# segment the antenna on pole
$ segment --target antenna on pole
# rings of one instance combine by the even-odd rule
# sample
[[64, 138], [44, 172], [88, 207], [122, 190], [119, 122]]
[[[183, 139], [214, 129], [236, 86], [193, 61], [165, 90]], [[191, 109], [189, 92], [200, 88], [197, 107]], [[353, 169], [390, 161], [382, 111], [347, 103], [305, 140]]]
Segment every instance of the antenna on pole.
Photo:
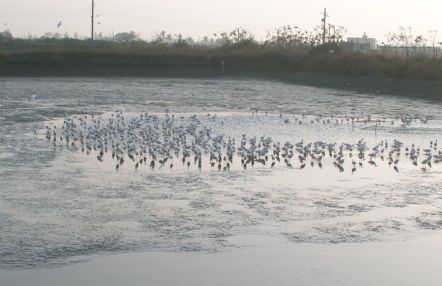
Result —
[[91, 22], [91, 39], [93, 42], [94, 38], [94, 9], [95, 5], [94, 0], [92, 0], [92, 5], [91, 9], [92, 7]]
[[326, 28], [326, 26], [327, 16], [328, 18], [327, 14], [327, 10], [328, 9], [324, 8], [324, 12], [322, 21], [323, 23], [323, 31], [322, 40], [324, 45], [326, 41], [327, 26]]

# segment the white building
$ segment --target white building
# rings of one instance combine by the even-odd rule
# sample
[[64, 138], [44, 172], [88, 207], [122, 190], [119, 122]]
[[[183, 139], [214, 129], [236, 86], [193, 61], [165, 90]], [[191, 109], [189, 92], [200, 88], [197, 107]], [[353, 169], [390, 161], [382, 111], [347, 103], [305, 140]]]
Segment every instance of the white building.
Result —
[[366, 53], [368, 52], [377, 50], [377, 40], [374, 38], [368, 38], [368, 36], [364, 33], [365, 34], [361, 37], [351, 37], [347, 39], [347, 42], [349, 46], [353, 51], [358, 52]]

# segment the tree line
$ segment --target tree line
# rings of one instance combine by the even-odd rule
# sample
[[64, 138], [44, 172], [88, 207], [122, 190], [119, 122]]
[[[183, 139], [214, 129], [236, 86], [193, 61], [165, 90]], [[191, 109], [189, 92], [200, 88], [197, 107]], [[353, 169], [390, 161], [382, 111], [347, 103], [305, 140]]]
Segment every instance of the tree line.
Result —
[[[201, 39], [196, 40], [191, 37], [187, 37], [181, 34], [173, 34], [162, 31], [155, 33], [150, 40], [145, 40], [137, 33], [133, 31], [120, 33], [110, 36], [103, 36], [100, 32], [96, 35], [94, 43], [85, 38], [80, 38], [76, 33], [72, 36], [68, 34], [52, 33], [46, 33], [40, 37], [16, 38], [7, 30], [0, 33], [0, 50], [9, 51], [13, 49], [43, 47], [55, 48], [59, 47], [74, 48], [78, 47], [85, 48], [100, 48], [120, 46], [126, 48], [130, 47], [145, 48], [166, 48], [170, 47], [177, 48], [254, 48], [287, 49], [301, 53], [313, 50], [318, 50], [338, 52], [350, 47], [344, 38], [347, 32], [346, 27], [331, 24], [325, 29], [319, 25], [310, 31], [291, 25], [282, 26], [268, 32], [264, 40], [258, 41], [253, 33], [244, 27], [237, 27], [232, 30], [215, 33], [211, 36], [206, 36]], [[377, 53], [408, 57], [427, 55], [431, 54], [435, 57], [440, 55], [440, 49], [442, 42], [438, 42], [438, 34], [436, 30], [431, 30], [426, 36], [413, 33], [412, 27], [399, 27], [397, 32], [388, 34], [384, 42], [379, 43]]]

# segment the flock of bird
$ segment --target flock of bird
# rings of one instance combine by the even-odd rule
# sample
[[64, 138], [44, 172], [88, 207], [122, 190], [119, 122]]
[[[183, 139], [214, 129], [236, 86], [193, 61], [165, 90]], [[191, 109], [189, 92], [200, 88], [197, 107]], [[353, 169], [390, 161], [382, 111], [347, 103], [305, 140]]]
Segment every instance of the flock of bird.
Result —
[[[337, 125], [342, 124], [366, 124], [375, 123], [375, 126], [382, 125], [382, 124], [395, 125], [399, 124], [403, 127], [407, 127], [415, 123], [419, 122], [423, 124], [427, 124], [431, 118], [427, 116], [418, 116], [420, 117], [403, 115], [395, 119], [390, 120], [386, 117], [376, 118], [372, 118], [370, 115], [366, 116], [346, 116], [341, 118], [335, 117], [333, 118], [321, 116], [308, 116], [305, 114], [298, 116], [293, 113], [291, 117], [281, 114], [280, 113], [280, 118], [284, 120], [282, 121], [287, 124], [292, 122], [292, 117], [295, 124], [302, 125], [310, 125], [318, 123], [325, 124], [333, 124]], [[258, 115], [258, 109], [252, 112], [252, 116]], [[266, 117], [268, 114], [266, 111], [265, 113]]]
[[371, 147], [362, 139], [354, 143], [305, 142], [302, 140], [296, 143], [287, 142], [281, 143], [274, 140], [271, 136], [247, 137], [245, 133], [237, 139], [217, 133], [203, 123], [202, 116], [193, 115], [188, 117], [176, 116], [167, 112], [163, 116], [144, 113], [135, 115], [116, 111], [107, 116], [81, 115], [64, 118], [62, 126], [46, 127], [45, 138], [55, 144], [64, 144], [70, 148], [89, 154], [94, 153], [99, 162], [112, 158], [116, 171], [127, 165], [139, 170], [143, 165], [150, 168], [174, 168], [174, 164], [181, 164], [187, 169], [207, 167], [222, 170], [229, 170], [235, 165], [244, 169], [256, 166], [283, 166], [296, 169], [303, 169], [308, 166], [321, 168], [326, 160], [331, 162], [340, 172], [344, 172], [344, 167], [350, 166], [352, 174], [366, 164], [376, 167], [383, 161], [398, 173], [401, 160], [406, 160], [426, 171], [435, 164], [442, 162], [442, 149], [438, 147], [438, 140], [430, 141], [427, 149], [415, 145], [407, 146], [397, 140], [390, 143], [386, 139]]

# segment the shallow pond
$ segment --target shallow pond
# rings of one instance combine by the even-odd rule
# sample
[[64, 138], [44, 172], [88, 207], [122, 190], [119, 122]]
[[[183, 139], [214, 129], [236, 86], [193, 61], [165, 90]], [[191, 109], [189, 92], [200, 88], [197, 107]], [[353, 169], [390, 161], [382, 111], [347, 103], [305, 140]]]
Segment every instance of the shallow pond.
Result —
[[[81, 263], [94, 265], [92, 260], [105, 255], [120, 253], [151, 253], [149, 265], [166, 258], [193, 263], [207, 259], [230, 265], [229, 259], [247, 258], [249, 278], [268, 267], [282, 280], [272, 280], [275, 285], [285, 285], [293, 273], [308, 280], [298, 280], [303, 285], [329, 285], [323, 275], [330, 275], [338, 286], [368, 275], [354, 272], [353, 260], [367, 267], [374, 265], [392, 265], [385, 254], [390, 244], [393, 250], [401, 242], [409, 247], [410, 257], [422, 247], [417, 241], [440, 234], [442, 226], [442, 163], [422, 166], [423, 154], [415, 167], [404, 148], [430, 149], [434, 157], [442, 150], [442, 121], [442, 104], [397, 97], [328, 90], [270, 81], [222, 79], [217, 80], [163, 79], [2, 78], [0, 86], [0, 279], [12, 283], [50, 271], [56, 276]], [[229, 171], [211, 167], [206, 153], [200, 170], [193, 163], [188, 167], [175, 158], [173, 168], [151, 168], [143, 165], [135, 170], [133, 162], [127, 162], [117, 171], [110, 154], [104, 155], [103, 163], [97, 160], [98, 151], [91, 150], [89, 155], [60, 141], [55, 144], [44, 136], [46, 126], [63, 126], [63, 118], [75, 118], [86, 115], [107, 120], [117, 110], [128, 119], [144, 114], [157, 116], [161, 122], [173, 114], [178, 124], [187, 122], [196, 116], [200, 128], [209, 128], [215, 133], [239, 142], [244, 134], [249, 138], [271, 137], [274, 142], [309, 143], [318, 141], [336, 144], [336, 150], [344, 143], [353, 144], [364, 141], [370, 149], [381, 143], [392, 145], [396, 139], [404, 144], [400, 154], [393, 153], [397, 164], [388, 164], [387, 154], [382, 160], [380, 154], [375, 158], [376, 166], [368, 164], [369, 159], [359, 160], [364, 165], [353, 172], [349, 151], [344, 151], [346, 160], [341, 171], [334, 165], [334, 158], [325, 156], [321, 169], [312, 159], [300, 170], [301, 162], [294, 159], [292, 169], [282, 161], [274, 166], [257, 164], [244, 170], [240, 157], [236, 156]], [[376, 268], [379, 279], [371, 282], [403, 285], [423, 280], [402, 280]], [[335, 259], [338, 253], [349, 259], [339, 263], [339, 276], [323, 262]], [[306, 260], [304, 267], [275, 267], [279, 263], [290, 264], [290, 257], [283, 253], [292, 253], [296, 260]], [[149, 274], [157, 285], [180, 282], [160, 279], [167, 275], [159, 270]], [[416, 272], [413, 277], [430, 279], [428, 285], [442, 277], [440, 273]], [[442, 263], [429, 252], [419, 259], [424, 265], [427, 257], [429, 269]], [[377, 254], [378, 260], [372, 257], [366, 261], [349, 255], [359, 249], [368, 256]], [[184, 284], [207, 284], [206, 280], [198, 280], [198, 270]], [[437, 239], [428, 239], [434, 253], [442, 249]], [[222, 264], [219, 271], [231, 272], [232, 268]], [[266, 258], [273, 267], [261, 264]], [[246, 280], [248, 275], [233, 274]], [[135, 256], [130, 263], [140, 263]], [[179, 262], [170, 267], [183, 267]], [[223, 284], [236, 284], [226, 279]]]

